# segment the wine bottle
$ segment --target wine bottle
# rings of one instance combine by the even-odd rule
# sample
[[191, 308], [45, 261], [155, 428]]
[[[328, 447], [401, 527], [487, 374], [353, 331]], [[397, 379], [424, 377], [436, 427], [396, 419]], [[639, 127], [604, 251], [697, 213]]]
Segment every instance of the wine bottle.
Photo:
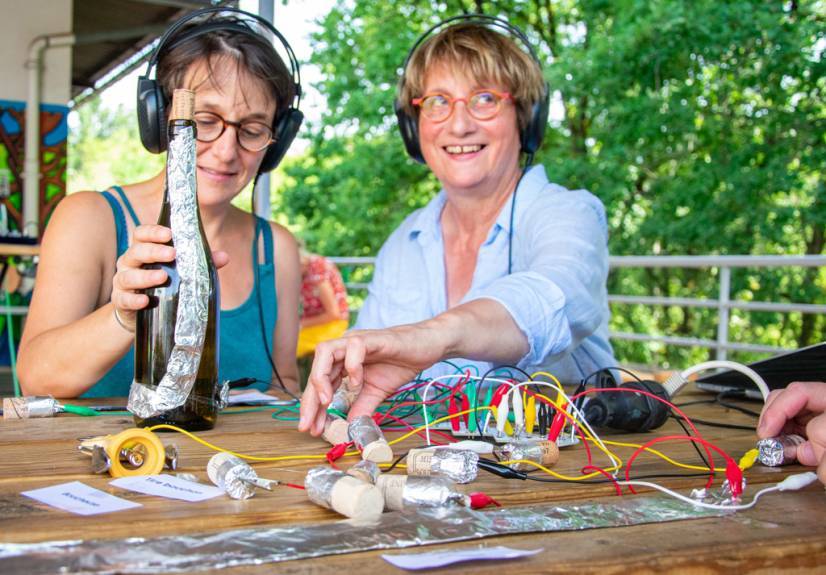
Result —
[[[149, 297], [149, 305], [137, 313], [133, 391], [130, 395], [130, 407], [135, 415], [135, 422], [139, 427], [160, 424], [170, 424], [192, 431], [214, 428], [218, 410], [217, 402], [219, 351], [219, 283], [198, 209], [195, 170], [195, 150], [194, 93], [188, 90], [175, 90], [168, 125], [168, 147], [165, 188], [158, 224], [172, 229], [173, 239], [168, 243], [176, 248], [176, 259], [172, 262], [146, 265], [145, 269], [163, 269], [169, 277], [163, 284], [144, 291]], [[139, 398], [148, 398], [155, 409], [132, 409], [135, 386], [145, 386]]]

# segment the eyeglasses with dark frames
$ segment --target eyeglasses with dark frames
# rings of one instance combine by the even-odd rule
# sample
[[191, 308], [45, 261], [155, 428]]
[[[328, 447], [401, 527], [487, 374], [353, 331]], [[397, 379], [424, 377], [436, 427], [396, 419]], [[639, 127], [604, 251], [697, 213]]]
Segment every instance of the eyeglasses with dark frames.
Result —
[[207, 143], [215, 141], [222, 136], [228, 126], [235, 128], [236, 140], [243, 149], [252, 152], [257, 152], [263, 150], [274, 141], [271, 127], [265, 123], [253, 120], [240, 122], [228, 121], [216, 113], [205, 111], [197, 111], [194, 115], [197, 130], [196, 139], [201, 142]]

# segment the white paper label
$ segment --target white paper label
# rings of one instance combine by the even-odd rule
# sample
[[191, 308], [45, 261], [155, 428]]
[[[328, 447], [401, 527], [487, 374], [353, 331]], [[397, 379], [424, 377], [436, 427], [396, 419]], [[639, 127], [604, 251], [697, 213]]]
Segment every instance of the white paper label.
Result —
[[166, 498], [182, 500], [192, 502], [202, 501], [223, 495], [223, 491], [215, 486], [199, 483], [164, 474], [160, 475], [136, 476], [118, 478], [110, 482], [110, 485], [148, 495], [153, 495]]
[[22, 492], [21, 494], [51, 506], [73, 513], [81, 515], [92, 515], [124, 510], [141, 506], [141, 504], [120, 498], [86, 485], [78, 481], [74, 481], [49, 487]]

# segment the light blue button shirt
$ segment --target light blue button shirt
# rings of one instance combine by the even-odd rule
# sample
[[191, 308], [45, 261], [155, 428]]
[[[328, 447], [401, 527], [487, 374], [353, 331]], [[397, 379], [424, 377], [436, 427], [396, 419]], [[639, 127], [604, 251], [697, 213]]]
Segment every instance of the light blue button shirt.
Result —
[[[576, 383], [596, 369], [616, 365], [608, 338], [609, 313], [606, 286], [608, 268], [607, 227], [604, 207], [598, 198], [584, 190], [571, 191], [549, 182], [543, 166], [534, 166], [523, 177], [516, 191], [512, 254], [512, 273], [508, 275], [508, 257], [511, 203], [507, 201], [479, 251], [471, 287], [461, 303], [481, 298], [493, 299], [505, 307], [528, 340], [531, 349], [516, 365], [530, 373], [540, 369], [550, 372], [565, 383]], [[384, 328], [429, 319], [447, 310], [446, 279], [440, 217], [447, 198], [443, 189], [428, 205], [414, 212], [393, 232], [380, 251], [369, 292], [355, 325], [356, 329]], [[451, 361], [462, 367], [473, 365], [482, 375], [493, 364], [456, 358]], [[452, 366], [441, 363], [425, 371], [425, 378], [456, 372]]]

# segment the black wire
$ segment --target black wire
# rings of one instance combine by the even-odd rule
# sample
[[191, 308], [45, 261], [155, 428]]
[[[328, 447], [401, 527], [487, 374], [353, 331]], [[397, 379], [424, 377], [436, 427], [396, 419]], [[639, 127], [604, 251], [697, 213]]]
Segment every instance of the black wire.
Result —
[[[279, 387], [287, 394], [297, 401], [301, 400], [285, 386], [272, 357], [272, 351], [267, 344], [268, 339], [266, 333], [266, 327], [263, 312], [262, 287], [260, 282], [259, 263], [256, 257], [256, 261], [252, 261], [254, 270], [257, 295], [258, 309], [258, 313], [262, 335], [262, 342], [266, 356], [271, 366]], [[253, 181], [252, 200], [252, 205], [254, 210], [254, 200], [255, 188], [260, 174], [257, 174]], [[256, 233], [254, 237], [255, 254], [258, 255], [258, 234]], [[253, 214], [254, 221], [257, 222], [255, 215]], [[274, 274], [275, 276], [275, 267], [273, 263]], [[273, 341], [273, 347], [276, 342]], [[270, 225], [266, 222], [265, 225]]]
[[[691, 434], [685, 423], [682, 418], [675, 415], [669, 408], [669, 416], [675, 419], [680, 426], [683, 430], [686, 436], [690, 436]], [[711, 467], [703, 452], [699, 448], [698, 442], [694, 441], [690, 441], [693, 447], [703, 462], [706, 467]]]
[[408, 451], [398, 457], [390, 466], [386, 468], [381, 470], [381, 473], [386, 473], [391, 471], [392, 470], [408, 455], [409, 451]]
[[716, 396], [715, 401], [718, 404], [728, 409], [731, 409], [750, 416], [758, 418], [760, 417], [760, 413], [741, 406], [723, 401], [727, 396], [741, 397], [745, 397], [743, 393], [738, 391], [724, 391]]
[[[690, 420], [694, 423], [714, 427], [726, 429], [732, 429], [752, 431], [756, 431], [756, 427], [752, 426], [724, 423], [693, 418]], [[681, 418], [673, 414], [669, 415], [680, 422]], [[696, 442], [692, 442], [697, 450]]]

